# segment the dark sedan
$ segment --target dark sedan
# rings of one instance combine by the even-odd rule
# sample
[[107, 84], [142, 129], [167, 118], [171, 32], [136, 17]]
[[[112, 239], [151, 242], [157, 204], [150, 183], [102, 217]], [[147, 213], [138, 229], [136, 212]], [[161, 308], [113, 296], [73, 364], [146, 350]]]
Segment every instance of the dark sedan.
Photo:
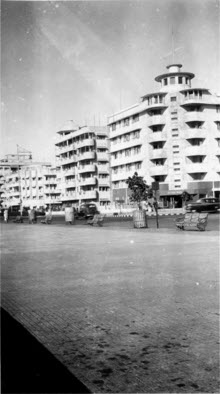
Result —
[[187, 204], [186, 209], [187, 212], [193, 212], [191, 211], [202, 212], [217, 212], [220, 208], [220, 201], [216, 198], [208, 197], [210, 198], [203, 198], [191, 203]]

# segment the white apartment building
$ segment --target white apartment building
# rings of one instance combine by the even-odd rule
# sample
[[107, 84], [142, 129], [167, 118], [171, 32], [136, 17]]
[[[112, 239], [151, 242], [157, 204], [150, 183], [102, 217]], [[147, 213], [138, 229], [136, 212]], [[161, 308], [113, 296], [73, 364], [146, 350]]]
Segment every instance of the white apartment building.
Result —
[[128, 204], [129, 200], [126, 179], [136, 172], [145, 179], [149, 186], [154, 182], [159, 182], [159, 194], [164, 206], [174, 206], [179, 203], [181, 193], [186, 190], [195, 197], [210, 195], [219, 196], [220, 192], [220, 97], [213, 94], [206, 88], [193, 88], [190, 83], [194, 77], [194, 73], [181, 71], [182, 65], [178, 64], [172, 64], [167, 67], [167, 71], [154, 79], [161, 85], [158, 92], [150, 93], [143, 96], [138, 104], [111, 115], [108, 120], [110, 145], [110, 156], [112, 183], [112, 196], [115, 203], [119, 200]]
[[19, 174], [22, 205], [25, 207], [32, 206], [41, 207], [50, 206], [53, 210], [58, 209], [61, 205], [61, 191], [59, 187], [59, 182], [57, 178], [59, 173], [59, 168], [52, 167], [50, 163], [32, 163], [32, 165], [24, 166], [21, 169]]
[[4, 177], [2, 177], [1, 194], [1, 201], [3, 206], [13, 207], [20, 206], [27, 207], [32, 206], [41, 207], [50, 206], [54, 209], [61, 205], [60, 196], [61, 193], [57, 184], [57, 176], [59, 169], [52, 167], [50, 163], [40, 162], [34, 162], [30, 161], [24, 161], [10, 162], [10, 167], [5, 167], [6, 165], [5, 161], [1, 161], [1, 170], [4, 170]]
[[57, 133], [56, 151], [57, 163], [60, 167], [60, 176], [61, 198], [64, 205], [71, 203], [77, 206], [82, 203], [95, 202], [99, 208], [107, 207], [110, 203], [111, 198], [110, 191], [109, 159], [108, 138], [108, 132], [107, 127], [95, 126], [88, 126], [80, 127], [75, 125], [73, 121], [68, 121]]

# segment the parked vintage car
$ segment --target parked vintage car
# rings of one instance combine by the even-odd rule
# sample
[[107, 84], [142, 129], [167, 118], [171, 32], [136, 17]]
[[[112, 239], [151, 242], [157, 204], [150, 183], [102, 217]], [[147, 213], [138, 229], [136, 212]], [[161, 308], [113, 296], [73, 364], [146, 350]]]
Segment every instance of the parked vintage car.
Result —
[[77, 213], [75, 213], [76, 220], [77, 219], [87, 219], [92, 218], [95, 214], [99, 213], [97, 209], [96, 204], [91, 203], [89, 204], [82, 204], [79, 209]]
[[192, 202], [188, 204], [187, 203], [186, 210], [188, 212], [190, 212], [194, 211], [199, 212], [217, 212], [220, 207], [220, 201], [216, 198], [212, 197], [208, 197], [206, 198], [202, 198], [196, 201], [197, 202]]

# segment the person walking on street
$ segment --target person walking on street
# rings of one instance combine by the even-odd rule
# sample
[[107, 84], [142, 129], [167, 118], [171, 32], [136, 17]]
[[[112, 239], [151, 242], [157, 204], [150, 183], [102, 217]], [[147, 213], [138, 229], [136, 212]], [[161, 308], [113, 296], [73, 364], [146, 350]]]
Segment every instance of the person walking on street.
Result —
[[65, 207], [65, 220], [66, 224], [73, 224], [74, 222], [74, 210], [72, 206], [69, 206]]
[[34, 208], [30, 208], [28, 211], [29, 220], [29, 224], [34, 224], [35, 216]]
[[4, 213], [4, 220], [7, 224], [8, 220], [8, 209], [9, 208], [5, 207], [4, 211], [3, 215]]

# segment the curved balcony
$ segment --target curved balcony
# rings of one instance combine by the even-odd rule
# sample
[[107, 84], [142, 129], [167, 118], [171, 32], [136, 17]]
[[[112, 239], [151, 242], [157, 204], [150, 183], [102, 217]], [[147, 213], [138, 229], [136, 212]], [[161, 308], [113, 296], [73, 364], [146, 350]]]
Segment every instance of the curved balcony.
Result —
[[95, 152], [91, 151], [87, 152], [85, 152], [77, 155], [77, 157], [78, 161], [89, 160], [94, 160], [95, 158]]
[[109, 165], [98, 165], [98, 171], [99, 173], [103, 173], [104, 174], [109, 173]]
[[94, 139], [90, 138], [84, 138], [86, 139], [82, 140], [75, 144], [75, 148], [77, 149], [88, 146], [94, 146]]
[[66, 153], [70, 151], [72, 151], [76, 149], [74, 144], [72, 144], [62, 147], [56, 147], [56, 154], [57, 156], [61, 154]]
[[167, 158], [167, 151], [164, 149], [155, 149], [150, 152], [149, 153], [149, 158], [152, 159]]
[[76, 161], [76, 156], [75, 155], [68, 158], [64, 158], [60, 159], [59, 164], [61, 166], [63, 166], [68, 164], [75, 163]]
[[77, 187], [76, 186], [76, 181], [74, 180], [68, 180], [70, 181], [65, 181], [64, 186], [65, 184], [65, 188]]
[[89, 178], [83, 178], [85, 179], [82, 178], [79, 182], [79, 186], [95, 185], [96, 185], [96, 178], [92, 177], [87, 177]]
[[88, 199], [96, 199], [97, 197], [97, 191], [93, 190], [94, 191], [89, 190], [91, 191], [81, 191], [79, 194], [79, 196], [81, 200]]
[[111, 160], [111, 166], [117, 166], [129, 164], [136, 162], [140, 162], [143, 161], [143, 154], [137, 154], [135, 155], [118, 157], [117, 159], [113, 158]]
[[183, 130], [183, 134], [185, 139], [202, 138], [206, 138], [207, 135], [206, 130], [207, 129], [201, 128], [191, 128]]
[[184, 114], [184, 118], [185, 122], [199, 121], [204, 122], [205, 120], [205, 114], [201, 112], [191, 111], [192, 112], [187, 112]]
[[97, 161], [108, 161], [109, 159], [109, 154], [106, 152], [97, 152]]
[[190, 164], [186, 164], [186, 172], [189, 173], [206, 173], [207, 171], [207, 165], [203, 163], [188, 163]]
[[161, 103], [154, 103], [148, 104], [147, 108], [145, 109], [148, 111], [150, 111], [156, 109], [165, 109], [169, 106], [165, 105], [165, 103], [163, 102]]
[[65, 177], [73, 175], [75, 175], [75, 167], [67, 170], [63, 169], [63, 176]]
[[140, 141], [140, 139], [136, 139], [130, 138], [130, 140], [126, 141], [122, 141], [119, 143], [115, 144], [111, 143], [111, 153], [117, 152], [117, 151], [129, 148], [132, 148], [136, 146], [140, 146], [142, 144], [138, 141]]
[[93, 164], [91, 165], [80, 166], [78, 170], [79, 174], [89, 172], [96, 172], [96, 166]]
[[164, 115], [152, 115], [154, 116], [150, 116], [147, 121], [147, 125], [149, 126], [158, 125], [164, 124], [166, 123]]
[[105, 140], [101, 140], [97, 139], [96, 142], [96, 147], [99, 148], [108, 148], [108, 142], [105, 138]]
[[150, 167], [150, 176], [154, 176], [167, 175], [168, 173], [168, 166], [166, 165], [157, 165], [159, 166], [154, 166]]
[[78, 198], [78, 197], [77, 193], [74, 193], [68, 192], [60, 196], [61, 201], [66, 201], [77, 200]]
[[185, 147], [184, 151], [184, 155], [187, 156], [206, 156], [207, 154], [207, 148], [206, 146], [202, 146], [205, 144], [197, 146], [191, 146]]
[[167, 136], [165, 132], [159, 131], [157, 132], [153, 132], [149, 134], [149, 143], [156, 142], [165, 141], [167, 140]]

